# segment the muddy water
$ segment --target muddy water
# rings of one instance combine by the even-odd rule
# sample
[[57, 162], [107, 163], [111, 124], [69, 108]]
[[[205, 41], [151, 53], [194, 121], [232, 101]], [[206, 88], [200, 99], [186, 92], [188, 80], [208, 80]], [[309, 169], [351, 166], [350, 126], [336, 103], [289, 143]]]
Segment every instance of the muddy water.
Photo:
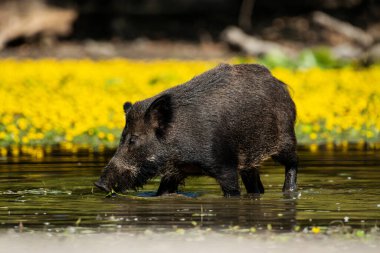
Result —
[[283, 168], [271, 161], [266, 162], [261, 169], [262, 180], [267, 192], [259, 197], [245, 196], [235, 199], [227, 199], [222, 197], [220, 190], [214, 179], [206, 177], [189, 178], [181, 189], [181, 194], [161, 197], [151, 197], [160, 182], [156, 178], [138, 192], [132, 192], [109, 198], [94, 188], [92, 184], [99, 175], [110, 154], [99, 154], [95, 155], [81, 154], [71, 155], [62, 151], [38, 160], [29, 157], [5, 158], [0, 159], [0, 231], [43, 231], [56, 232], [79, 231], [91, 233], [121, 231], [119, 232], [157, 231], [198, 227], [221, 231], [227, 231], [239, 229], [252, 229], [256, 231], [288, 231], [309, 229], [313, 226], [327, 228], [332, 226], [368, 230], [380, 223], [380, 154], [373, 151], [321, 152], [311, 153], [300, 150], [301, 165], [299, 176], [299, 193], [285, 198], [281, 192], [283, 180]]

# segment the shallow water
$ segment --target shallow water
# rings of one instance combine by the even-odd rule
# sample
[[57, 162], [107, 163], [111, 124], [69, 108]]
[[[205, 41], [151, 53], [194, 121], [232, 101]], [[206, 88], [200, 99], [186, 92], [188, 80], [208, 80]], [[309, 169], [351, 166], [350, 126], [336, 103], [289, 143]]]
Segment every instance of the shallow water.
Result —
[[293, 196], [284, 197], [281, 192], [284, 170], [280, 165], [267, 161], [261, 169], [261, 176], [266, 190], [265, 194], [259, 197], [243, 196], [239, 198], [229, 199], [223, 198], [220, 190], [214, 179], [206, 177], [189, 178], [181, 189], [181, 194], [161, 197], [150, 197], [159, 184], [158, 179], [153, 180], [140, 191], [109, 198], [92, 186], [99, 175], [102, 168], [109, 158], [110, 154], [85, 155], [81, 154], [73, 155], [61, 152], [39, 159], [34, 159], [27, 156], [2, 158], [0, 162], [0, 231], [26, 232], [30, 231], [59, 233], [76, 232], [90, 233], [117, 232], [136, 232], [151, 231], [164, 232], [181, 229], [200, 228], [223, 232], [240, 230], [253, 231], [289, 231], [309, 229], [314, 226], [325, 228], [335, 227], [342, 228], [354, 228], [368, 231], [380, 223], [380, 155], [374, 151], [320, 152], [312, 153], [300, 150], [299, 192]]

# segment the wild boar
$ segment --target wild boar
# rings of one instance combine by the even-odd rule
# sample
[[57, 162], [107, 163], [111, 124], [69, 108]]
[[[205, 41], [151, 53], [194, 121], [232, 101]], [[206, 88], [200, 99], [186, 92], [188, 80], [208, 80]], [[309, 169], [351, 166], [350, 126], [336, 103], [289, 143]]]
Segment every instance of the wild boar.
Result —
[[287, 85], [272, 76], [267, 68], [254, 64], [243, 64], [237, 65], [221, 64], [181, 85], [168, 89], [153, 97], [132, 104], [127, 101], [124, 105], [126, 122], [118, 148], [95, 185], [103, 190], [120, 192], [141, 187], [150, 179], [156, 176], [161, 176], [161, 180], [157, 193], [159, 195], [176, 192], [187, 176], [200, 173], [215, 178], [220, 185], [225, 196], [240, 196], [239, 181], [239, 173], [248, 193], [265, 193], [258, 169], [261, 162], [270, 157], [285, 166], [285, 181], [283, 187], [283, 192], [291, 192], [296, 190], [297, 169], [298, 159], [296, 152], [296, 138], [294, 128], [296, 113], [295, 105], [289, 94]]

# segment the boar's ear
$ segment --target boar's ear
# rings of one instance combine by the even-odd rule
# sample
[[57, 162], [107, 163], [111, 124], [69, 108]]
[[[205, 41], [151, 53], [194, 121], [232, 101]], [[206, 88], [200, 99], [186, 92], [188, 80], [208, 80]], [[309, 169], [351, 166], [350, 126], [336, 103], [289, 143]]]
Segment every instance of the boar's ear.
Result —
[[145, 122], [149, 124], [155, 129], [157, 137], [160, 138], [164, 136], [167, 130], [172, 119], [172, 111], [171, 96], [167, 94], [161, 96], [152, 102], [145, 114]]
[[128, 113], [132, 107], [132, 103], [128, 102], [125, 102], [123, 106], [123, 111], [124, 109], [125, 114], [129, 114]]

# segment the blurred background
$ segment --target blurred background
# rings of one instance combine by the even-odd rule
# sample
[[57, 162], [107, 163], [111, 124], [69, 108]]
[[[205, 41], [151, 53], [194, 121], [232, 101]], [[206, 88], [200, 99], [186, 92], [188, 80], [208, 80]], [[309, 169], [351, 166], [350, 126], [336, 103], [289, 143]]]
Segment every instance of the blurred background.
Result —
[[20, 147], [31, 146], [32, 150], [25, 149], [20, 153], [33, 153], [41, 147], [57, 145], [75, 149], [76, 144], [98, 149], [99, 145], [116, 148], [124, 121], [122, 105], [126, 100], [134, 102], [150, 97], [168, 88], [182, 83], [222, 62], [235, 63], [259, 63], [271, 68], [273, 74], [290, 86], [292, 95], [298, 107], [297, 136], [300, 144], [312, 145], [314, 150], [322, 144], [331, 148], [341, 145], [346, 148], [351, 143], [373, 148], [380, 143], [380, 113], [377, 106], [380, 102], [380, 23], [380, 2], [373, 0], [239, 0], [100, 0], [96, 1], [84, 0], [0, 0], [0, 95], [3, 99], [0, 115], [0, 154], [19, 154]]
[[286, 0], [166, 0], [162, 1], [152, 0], [76, 0], [0, 0], [0, 57], [45, 57], [76, 58], [87, 57], [96, 58], [119, 57], [146, 58], [204, 58], [229, 57], [237, 53], [241, 55], [262, 56], [274, 51], [279, 51], [286, 56], [294, 58], [299, 52], [308, 48], [328, 48], [332, 57], [339, 59], [359, 60], [366, 64], [378, 61], [380, 57], [380, 2], [375, 0]]

